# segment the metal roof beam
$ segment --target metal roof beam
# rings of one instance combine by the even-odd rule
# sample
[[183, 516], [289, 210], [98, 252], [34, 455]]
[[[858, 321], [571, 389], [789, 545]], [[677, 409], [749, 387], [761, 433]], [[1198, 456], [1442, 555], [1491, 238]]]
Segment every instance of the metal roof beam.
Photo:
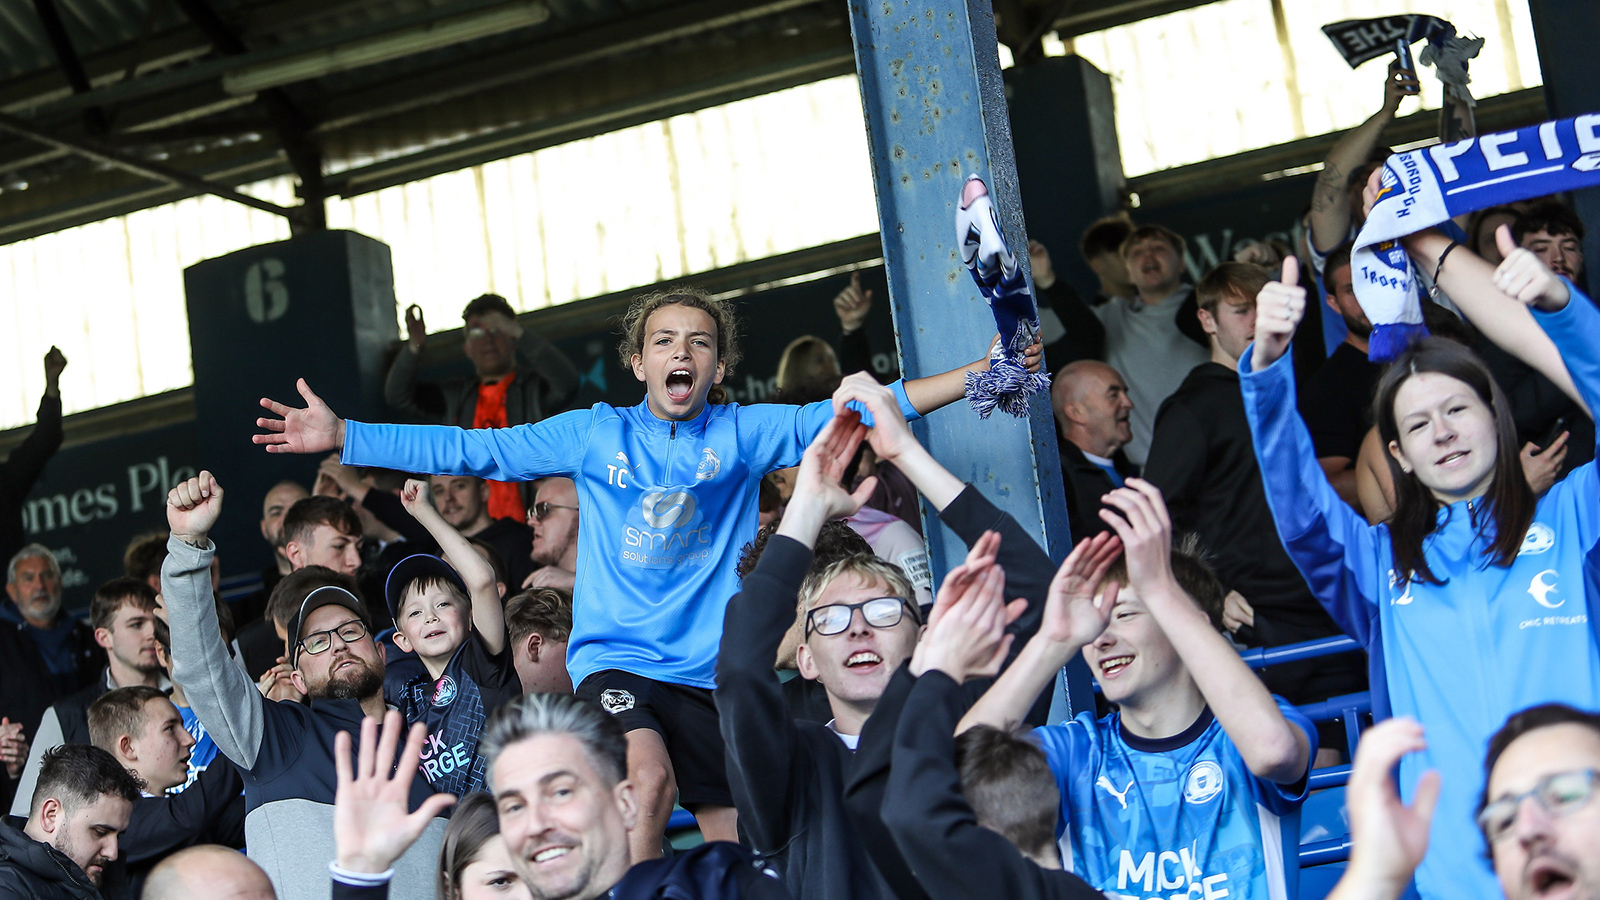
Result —
[[327, 179], [330, 191], [346, 198], [515, 155], [778, 90], [854, 72], [854, 60], [849, 46], [841, 46], [838, 50], [813, 53], [746, 72], [737, 77], [717, 77], [610, 104], [497, 131], [329, 175]]
[[[92, 86], [74, 47], [54, 0], [33, 0], [33, 4], [41, 25], [62, 72], [74, 94], [84, 94], [92, 91]], [[91, 106], [83, 111], [85, 127], [92, 134], [103, 134], [109, 129], [104, 112], [100, 108]]]
[[336, 96], [317, 109], [318, 131], [326, 132], [459, 98], [626, 53], [634, 52], [733, 25], [817, 4], [822, 0], [699, 0], [505, 52], [393, 81], [387, 84]]
[[44, 131], [28, 121], [0, 112], [0, 130], [33, 140], [147, 178], [199, 193], [205, 193], [288, 218], [292, 223], [301, 220], [305, 214], [303, 210], [275, 204], [162, 164], [137, 158], [122, 151], [93, 141], [64, 137]]
[[241, 55], [202, 60], [187, 66], [115, 83], [91, 92], [39, 104], [34, 111], [38, 114], [72, 111], [106, 103], [120, 102], [222, 77], [226, 73], [248, 66], [287, 59], [310, 51], [332, 47], [353, 40], [376, 36], [454, 16], [504, 5], [507, 0], [457, 0], [451, 3], [404, 15], [390, 17], [354, 28], [326, 33], [301, 41], [291, 42]]
[[1085, 4], [1091, 8], [1080, 9], [1081, 1], [1055, 20], [1050, 30], [1054, 30], [1063, 38], [1098, 31], [1216, 2], [1216, 0], [1101, 0], [1097, 3]]
[[[312, 130], [310, 121], [282, 88], [268, 88], [254, 95], [270, 121], [299, 180], [297, 191], [303, 202], [301, 215], [291, 218], [295, 233], [326, 230], [326, 191], [323, 174], [321, 150], [311, 137]], [[248, 55], [249, 49], [241, 38], [217, 14], [206, 0], [175, 0], [187, 17], [210, 38], [218, 51], [226, 56], [241, 57]]]

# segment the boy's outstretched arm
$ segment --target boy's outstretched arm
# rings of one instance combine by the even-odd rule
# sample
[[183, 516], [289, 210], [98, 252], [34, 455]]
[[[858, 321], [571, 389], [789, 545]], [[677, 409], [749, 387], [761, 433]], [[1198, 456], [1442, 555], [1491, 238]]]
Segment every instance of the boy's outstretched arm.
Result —
[[407, 511], [426, 529], [439, 546], [444, 557], [462, 578], [469, 592], [473, 625], [489, 654], [498, 655], [506, 646], [507, 638], [503, 607], [501, 603], [492, 567], [464, 536], [444, 520], [432, 503], [429, 483], [419, 479], [408, 479], [402, 491], [401, 500]]
[[961, 719], [957, 734], [979, 724], [1006, 730], [1015, 729], [1056, 673], [1107, 628], [1119, 588], [1114, 582], [1100, 592], [1105, 573], [1121, 551], [1120, 540], [1107, 531], [1077, 545], [1060, 567], [1049, 589], [1039, 630], [1018, 654], [1015, 660]]
[[[966, 365], [937, 375], [904, 381], [906, 396], [918, 413], [924, 415], [960, 399], [965, 393], [967, 373], [987, 372], [989, 368], [989, 358], [987, 352], [984, 357]], [[1031, 373], [1037, 373], [1042, 365], [1042, 344], [1036, 342], [1025, 350], [1026, 369]]]
[[1109, 493], [1105, 501], [1122, 514], [1103, 509], [1099, 515], [1113, 528], [1125, 548], [1130, 584], [1166, 635], [1218, 721], [1254, 775], [1281, 784], [1294, 784], [1306, 777], [1312, 753], [1311, 737], [1286, 719], [1270, 693], [1192, 599], [1181, 589], [1171, 571], [1171, 525], [1159, 488], [1141, 479], [1128, 479], [1127, 486]]

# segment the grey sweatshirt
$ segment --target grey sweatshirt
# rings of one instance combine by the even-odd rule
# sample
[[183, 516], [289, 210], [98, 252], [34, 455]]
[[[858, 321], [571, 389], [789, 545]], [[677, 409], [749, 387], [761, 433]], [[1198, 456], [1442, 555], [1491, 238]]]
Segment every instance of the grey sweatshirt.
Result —
[[[162, 591], [170, 626], [175, 680], [184, 686], [190, 705], [222, 753], [240, 768], [245, 780], [247, 854], [267, 872], [279, 897], [297, 900], [323, 900], [330, 897], [328, 866], [334, 859], [333, 808], [336, 787], [334, 740], [339, 730], [358, 736], [363, 714], [358, 700], [316, 700], [309, 706], [287, 701], [267, 702], [247, 675], [231, 661], [215, 614], [209, 568], [216, 547], [197, 548], [171, 537], [162, 571]], [[436, 867], [446, 821], [435, 819], [409, 851], [396, 862], [391, 896], [399, 900], [433, 900]], [[411, 805], [414, 810], [431, 792], [420, 777], [412, 784]]]

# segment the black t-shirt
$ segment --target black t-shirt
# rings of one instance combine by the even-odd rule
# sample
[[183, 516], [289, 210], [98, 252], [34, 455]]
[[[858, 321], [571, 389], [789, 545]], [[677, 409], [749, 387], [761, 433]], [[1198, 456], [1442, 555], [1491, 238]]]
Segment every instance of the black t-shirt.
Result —
[[1317, 457], [1344, 457], [1356, 460], [1361, 444], [1371, 426], [1371, 405], [1381, 366], [1368, 360], [1367, 355], [1348, 343], [1341, 343], [1313, 377], [1304, 392], [1302, 414], [1310, 434]]
[[426, 674], [408, 681], [400, 695], [400, 709], [408, 725], [421, 721], [429, 732], [418, 769], [436, 791], [456, 794], [459, 798], [485, 787], [487, 762], [478, 752], [478, 742], [488, 716], [505, 703], [521, 694], [521, 687], [508, 642], [499, 654], [490, 654], [476, 630], [450, 660], [437, 682]]

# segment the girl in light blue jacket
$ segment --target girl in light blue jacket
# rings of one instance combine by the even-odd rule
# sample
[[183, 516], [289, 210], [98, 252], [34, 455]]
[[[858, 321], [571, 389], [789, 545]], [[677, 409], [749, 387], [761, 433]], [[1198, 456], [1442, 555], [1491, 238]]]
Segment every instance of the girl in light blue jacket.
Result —
[[[1537, 499], [1521, 470], [1511, 410], [1481, 361], [1464, 346], [1436, 338], [1425, 339], [1398, 357], [1380, 379], [1373, 412], [1396, 485], [1396, 510], [1387, 522], [1371, 527], [1331, 489], [1319, 465], [1306, 428], [1296, 411], [1293, 372], [1284, 352], [1305, 309], [1304, 291], [1296, 286], [1292, 260], [1285, 264], [1285, 283], [1270, 283], [1257, 298], [1256, 342], [1240, 361], [1241, 382], [1255, 447], [1279, 534], [1290, 555], [1330, 615], [1371, 654], [1375, 710], [1414, 717], [1426, 728], [1427, 749], [1401, 761], [1400, 785], [1407, 801], [1422, 772], [1437, 768], [1444, 779], [1428, 854], [1415, 877], [1423, 897], [1498, 899], [1502, 892], [1486, 862], [1484, 839], [1474, 824], [1487, 739], [1511, 714], [1534, 704], [1559, 701], [1590, 710], [1600, 705], [1600, 651], [1592, 624], [1586, 559], [1600, 541], [1600, 486], [1593, 463], [1582, 466]], [[1438, 284], [1482, 331], [1592, 408], [1600, 394], [1600, 314], [1589, 299], [1500, 234], [1505, 260], [1497, 269], [1432, 229], [1405, 239], [1416, 264], [1439, 271]]]

